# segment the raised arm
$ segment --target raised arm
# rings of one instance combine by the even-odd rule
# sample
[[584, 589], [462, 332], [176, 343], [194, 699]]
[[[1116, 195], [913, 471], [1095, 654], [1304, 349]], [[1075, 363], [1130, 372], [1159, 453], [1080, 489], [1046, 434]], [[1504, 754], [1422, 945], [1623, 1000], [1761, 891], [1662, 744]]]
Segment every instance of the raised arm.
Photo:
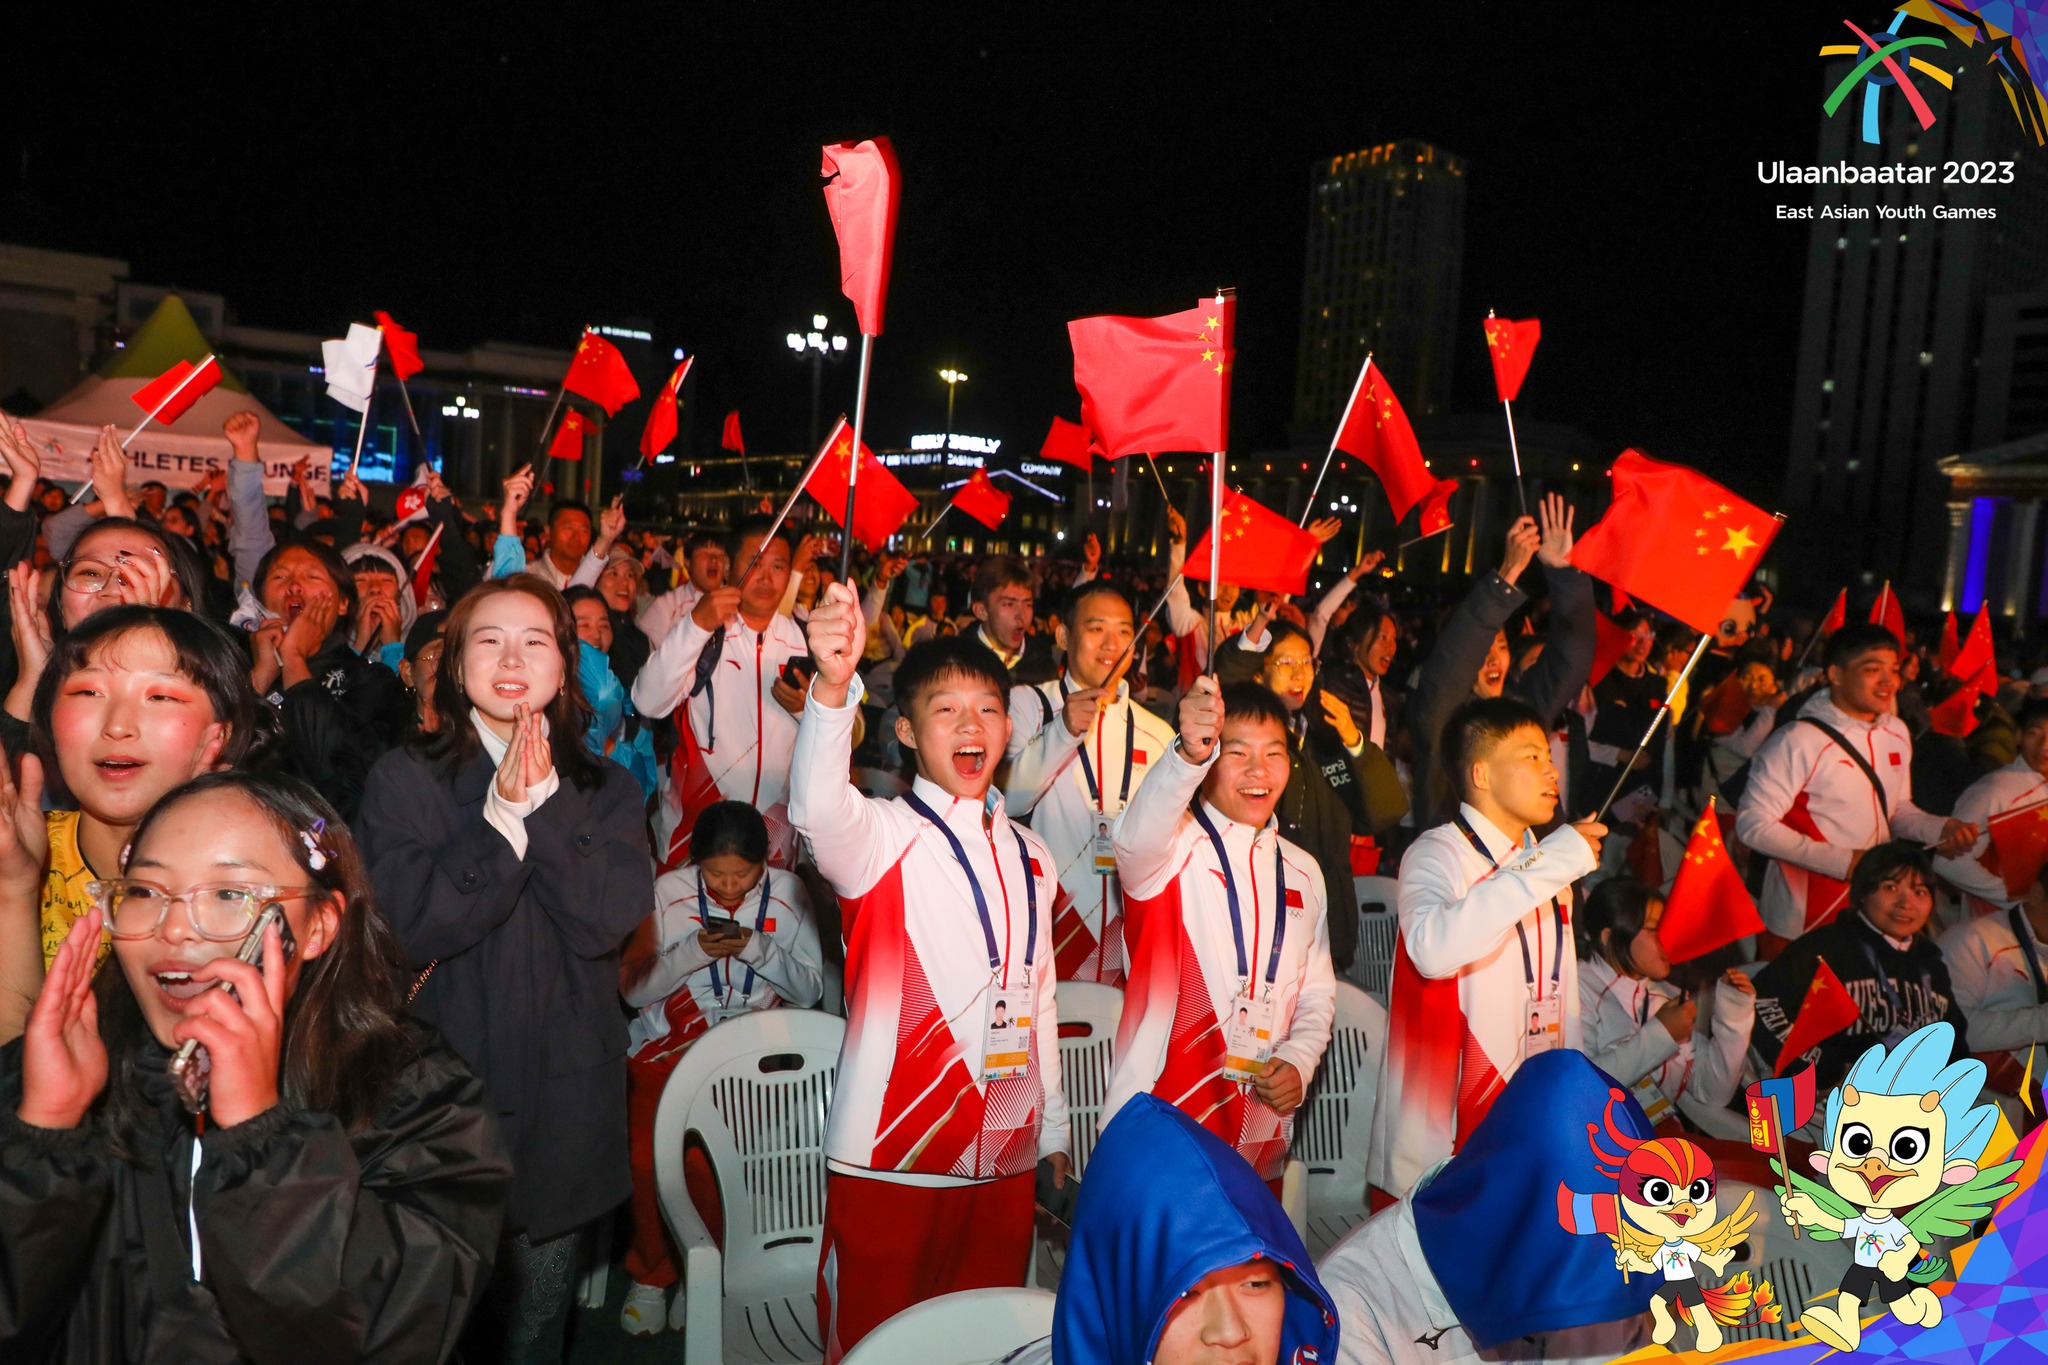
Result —
[[817, 868], [842, 897], [864, 894], [900, 857], [903, 847], [880, 803], [863, 796], [852, 786], [850, 770], [853, 731], [864, 691], [856, 671], [864, 649], [865, 623], [852, 587], [836, 582], [828, 585], [806, 628], [811, 654], [817, 668], [800, 721], [792, 764], [789, 809], [792, 824], [810, 843]]
[[233, 513], [229, 542], [237, 591], [245, 586], [253, 588], [257, 566], [276, 544], [265, 503], [258, 437], [260, 422], [253, 412], [234, 413], [222, 429], [234, 453], [227, 472], [228, 495]]
[[1154, 767], [1113, 826], [1113, 844], [1121, 882], [1128, 896], [1145, 897], [1156, 895], [1179, 869], [1183, 854], [1179, 835], [1191, 800], [1216, 756], [1224, 706], [1214, 679], [1206, 675], [1197, 679], [1181, 702], [1179, 736]]

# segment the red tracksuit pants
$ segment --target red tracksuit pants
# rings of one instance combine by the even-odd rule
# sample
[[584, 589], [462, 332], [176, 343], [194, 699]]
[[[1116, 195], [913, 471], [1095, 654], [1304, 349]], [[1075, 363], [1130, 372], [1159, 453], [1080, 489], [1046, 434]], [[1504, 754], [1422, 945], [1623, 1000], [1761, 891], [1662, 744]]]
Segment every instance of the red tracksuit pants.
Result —
[[[630, 1204], [631, 1238], [624, 1268], [633, 1282], [666, 1288], [676, 1283], [678, 1272], [670, 1239], [662, 1216], [654, 1169], [653, 1134], [662, 1091], [684, 1048], [650, 1060], [628, 1059], [629, 1160], [633, 1182]], [[710, 1163], [701, 1151], [692, 1146], [685, 1152], [684, 1167], [686, 1190], [716, 1244], [723, 1248], [722, 1205]]]

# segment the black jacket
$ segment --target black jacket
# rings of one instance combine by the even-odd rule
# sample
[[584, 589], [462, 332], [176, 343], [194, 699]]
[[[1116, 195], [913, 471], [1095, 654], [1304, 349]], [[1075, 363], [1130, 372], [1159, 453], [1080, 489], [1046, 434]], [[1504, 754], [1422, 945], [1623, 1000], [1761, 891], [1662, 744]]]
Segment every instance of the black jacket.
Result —
[[621, 766], [601, 759], [602, 783], [586, 792], [568, 782], [524, 820], [529, 846], [523, 861], [483, 816], [494, 765], [481, 753], [456, 775], [409, 747], [389, 752], [370, 775], [357, 830], [381, 906], [399, 933], [415, 972], [437, 963], [412, 1003], [417, 1015], [434, 1023], [487, 1086], [515, 1168], [507, 1224], [538, 1243], [574, 1229], [628, 1198], [625, 1070], [626, 1022], [617, 991], [621, 942], [653, 909], [653, 873], [638, 785]]
[[1821, 961], [1826, 962], [1860, 1008], [1859, 1022], [1803, 1054], [1814, 1063], [1818, 1088], [1823, 1092], [1841, 1083], [1855, 1059], [1870, 1047], [1935, 1022], [1946, 1021], [1955, 1027], [1954, 1061], [1968, 1056], [1966, 1021], [1955, 1000], [1946, 964], [1938, 947], [1925, 934], [1913, 940], [1910, 950], [1901, 952], [1854, 910], [1845, 909], [1834, 919], [1791, 942], [1755, 976], [1757, 1025], [1751, 1044], [1766, 1062], [1775, 1066], [1781, 1046], [1799, 1012]]
[[[1456, 808], [1448, 777], [1439, 771], [1439, 752], [1443, 728], [1458, 705], [1472, 697], [1475, 680], [1497, 635], [1526, 597], [1519, 588], [1507, 583], [1495, 571], [1477, 582], [1450, 618], [1424, 663], [1407, 705], [1405, 719], [1411, 743], [1413, 789], [1420, 825], [1426, 827]], [[1531, 706], [1550, 728], [1578, 694], [1590, 674], [1596, 643], [1591, 579], [1575, 568], [1553, 569], [1543, 568], [1552, 603], [1543, 653], [1521, 678], [1508, 681], [1503, 693]]]
[[[344, 1132], [333, 1117], [280, 1105], [254, 1119], [198, 1138], [200, 1165], [192, 1176], [194, 1128], [169, 1087], [166, 1052], [152, 1043], [136, 1070], [162, 1118], [160, 1156], [142, 1167], [114, 1157], [93, 1119], [74, 1131], [31, 1128], [14, 1116], [21, 1093], [21, 1044], [0, 1049], [0, 1359], [13, 1365], [160, 1362], [188, 1365], [431, 1362], [446, 1360], [493, 1267], [510, 1173], [477, 1080], [447, 1048], [421, 1028], [419, 1060], [398, 1077], [378, 1119], [355, 1133]], [[203, 1279], [192, 1280], [191, 1223], [198, 1231]]]
[[1276, 810], [1282, 834], [1313, 855], [1323, 876], [1332, 961], [1341, 975], [1355, 959], [1359, 933], [1356, 885], [1351, 867], [1352, 836], [1383, 835], [1405, 816], [1409, 803], [1388, 757], [1368, 740], [1357, 758], [1349, 755], [1332, 726], [1312, 718], [1299, 730], [1289, 727], [1291, 773]]
[[265, 699], [278, 710], [284, 731], [279, 763], [284, 771], [305, 781], [325, 796], [351, 825], [355, 824], [368, 774], [380, 758], [404, 737], [416, 714], [401, 682], [391, 669], [358, 655], [348, 643], [346, 626], [338, 626], [318, 653], [308, 661], [309, 679], [285, 689], [280, 678]]

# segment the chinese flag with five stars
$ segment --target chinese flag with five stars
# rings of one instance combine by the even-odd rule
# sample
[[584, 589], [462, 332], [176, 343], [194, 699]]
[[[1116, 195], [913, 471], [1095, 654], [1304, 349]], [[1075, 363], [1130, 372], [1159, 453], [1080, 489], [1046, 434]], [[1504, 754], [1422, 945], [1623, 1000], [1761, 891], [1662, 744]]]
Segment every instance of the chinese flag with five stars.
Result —
[[180, 360], [133, 395], [132, 400], [147, 414], [166, 427], [175, 422], [203, 396], [219, 384], [222, 374], [218, 361], [210, 355], [196, 368], [190, 361]]
[[1334, 442], [1335, 448], [1365, 463], [1377, 476], [1388, 497], [1396, 522], [1405, 517], [1411, 507], [1438, 492], [1440, 481], [1428, 470], [1406, 415], [1384, 377], [1368, 356], [1346, 407]]
[[1607, 514], [1579, 539], [1571, 557], [1575, 566], [1618, 587], [1705, 633], [1713, 634], [1737, 593], [1749, 578], [1779, 529], [1775, 518], [1691, 469], [1650, 459], [1633, 449], [1624, 451], [1612, 468], [1613, 501]]
[[679, 389], [693, 362], [695, 356], [686, 356], [676, 367], [669, 380], [657, 395], [648, 416], [639, 444], [643, 459], [650, 460], [666, 448], [675, 437], [679, 427], [678, 398]]
[[1943, 667], [1951, 676], [1972, 680], [1995, 662], [1987, 608], [1981, 608], [1961, 645]]
[[2028, 887], [2037, 880], [2044, 866], [2048, 866], [2048, 802], [2038, 802], [1991, 816], [1987, 822], [1991, 842], [1982, 861], [1988, 869], [2003, 877], [2009, 895], [2016, 899], [2024, 898]]
[[1512, 320], [1489, 316], [1484, 323], [1486, 340], [1495, 376], [1498, 395], [1503, 402], [1512, 402], [1517, 396], [1530, 364], [1540, 336], [1540, 321], [1536, 319]]
[[1688, 961], [1764, 929], [1754, 903], [1723, 842], [1719, 821], [1711, 804], [1694, 827], [1657, 929], [1658, 936], [1672, 962]]
[[1778, 1076], [1816, 1045], [1854, 1025], [1860, 1017], [1859, 1007], [1825, 959], [1820, 959], [1814, 976], [1780, 1049], [1772, 1075]]
[[839, 247], [842, 290], [854, 306], [860, 333], [870, 337], [882, 334], [900, 197], [901, 176], [891, 142], [885, 138], [824, 146], [821, 173], [828, 178], [824, 186], [825, 199]]
[[1447, 479], [1438, 482], [1435, 488], [1424, 498], [1419, 521], [1418, 536], [1429, 537], [1450, 529], [1452, 522], [1448, 507], [1449, 499], [1457, 490], [1457, 480]]
[[1042, 458], [1069, 464], [1085, 471], [1092, 470], [1093, 460], [1090, 435], [1086, 427], [1055, 415], [1041, 447], [1040, 454]]
[[[1267, 590], [1296, 595], [1307, 592], [1308, 572], [1321, 550], [1318, 538], [1237, 491], [1230, 491], [1222, 509], [1221, 579], [1247, 590]], [[1198, 579], [1208, 571], [1210, 535], [1206, 530], [1185, 558], [1189, 576]]]
[[998, 529], [1007, 515], [1011, 501], [1010, 495], [995, 487], [984, 470], [977, 469], [970, 478], [956, 493], [953, 505], [963, 513], [973, 518], [992, 530]]
[[1837, 598], [1817, 628], [1817, 634], [1828, 635], [1841, 629], [1846, 622], [1846, 610], [1847, 592], [1846, 588], [1839, 590]]
[[1887, 579], [1871, 610], [1869, 623], [1885, 626], [1903, 646], [1906, 639], [1906, 631], [1902, 608]]
[[382, 333], [385, 349], [396, 377], [403, 381], [420, 372], [424, 367], [419, 353], [417, 335], [403, 328], [385, 311], [376, 309], [374, 314], [378, 329]]
[[[879, 551], [917, 508], [917, 500], [863, 441], [860, 450], [858, 493], [851, 532], [871, 551]], [[826, 439], [822, 454], [805, 487], [834, 520], [844, 525], [849, 474], [852, 468], [853, 434], [843, 414]]]
[[1230, 382], [1233, 365], [1234, 296], [1224, 295], [1184, 312], [1157, 318], [1098, 316], [1069, 321], [1075, 380], [1082, 399], [1082, 425], [1094, 433], [1108, 458], [1169, 451], [1218, 452], [1228, 448]]
[[740, 414], [736, 409], [726, 414], [721, 437], [721, 448], [744, 454], [744, 446], [740, 422]]
[[592, 400], [604, 409], [608, 416], [615, 416], [621, 407], [639, 396], [640, 390], [623, 356], [616, 347], [593, 331], [585, 330], [561, 384], [564, 389]]
[[565, 413], [550, 442], [547, 453], [549, 459], [579, 460], [583, 458], [585, 438], [591, 428], [587, 420], [578, 412], [572, 410]]
[[1980, 696], [1995, 690], [1995, 673], [1987, 666], [1977, 678], [1963, 681], [1944, 700], [1929, 707], [1930, 726], [1936, 733], [1953, 738], [1967, 738], [1977, 727], [1976, 706]]

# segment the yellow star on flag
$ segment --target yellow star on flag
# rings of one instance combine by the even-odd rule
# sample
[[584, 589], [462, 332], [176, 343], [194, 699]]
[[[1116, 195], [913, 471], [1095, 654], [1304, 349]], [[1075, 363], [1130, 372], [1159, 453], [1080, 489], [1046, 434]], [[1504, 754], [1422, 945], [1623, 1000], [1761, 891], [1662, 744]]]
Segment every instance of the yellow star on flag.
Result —
[[1216, 328], [1220, 327], [1220, 319], [1216, 317], [1209, 317], [1205, 319], [1205, 327], [1210, 328]]
[[1727, 541], [1720, 548], [1735, 554], [1738, 559], [1757, 547], [1757, 542], [1751, 537], [1746, 525], [1727, 532]]

